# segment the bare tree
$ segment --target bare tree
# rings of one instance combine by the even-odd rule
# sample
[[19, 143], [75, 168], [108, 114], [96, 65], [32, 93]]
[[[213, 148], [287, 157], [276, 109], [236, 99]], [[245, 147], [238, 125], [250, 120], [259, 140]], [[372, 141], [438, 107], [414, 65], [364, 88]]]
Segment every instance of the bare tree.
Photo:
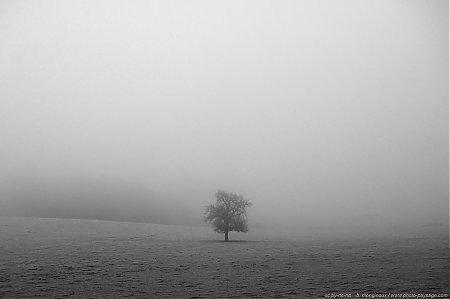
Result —
[[230, 231], [243, 232], [247, 232], [248, 228], [246, 216], [246, 208], [252, 205], [252, 203], [244, 199], [242, 195], [238, 195], [234, 193], [227, 192], [219, 190], [216, 194], [216, 203], [207, 206], [205, 212], [205, 221], [213, 223], [216, 232], [225, 234], [225, 241], [229, 241], [228, 235]]

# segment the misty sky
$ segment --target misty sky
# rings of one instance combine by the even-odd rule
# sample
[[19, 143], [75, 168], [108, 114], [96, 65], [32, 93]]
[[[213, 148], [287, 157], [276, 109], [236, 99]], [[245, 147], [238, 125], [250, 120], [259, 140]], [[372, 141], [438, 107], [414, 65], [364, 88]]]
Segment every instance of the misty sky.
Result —
[[279, 1], [11, 1], [0, 1], [0, 179], [3, 187], [18, 179], [99, 180], [144, 186], [155, 192], [183, 200], [200, 218], [205, 204], [214, 199], [214, 193], [219, 189], [238, 192], [255, 204], [250, 211], [250, 223], [306, 227], [336, 226], [372, 227], [386, 225], [406, 225], [448, 222], [448, 0], [361, 1], [357, 0]]

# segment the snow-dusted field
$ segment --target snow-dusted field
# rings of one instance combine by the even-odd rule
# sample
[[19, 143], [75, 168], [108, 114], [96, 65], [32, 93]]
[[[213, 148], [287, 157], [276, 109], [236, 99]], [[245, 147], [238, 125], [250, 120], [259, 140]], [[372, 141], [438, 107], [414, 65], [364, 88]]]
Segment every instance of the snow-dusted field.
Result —
[[284, 238], [269, 230], [255, 229], [244, 235], [230, 234], [231, 238], [239, 241], [226, 243], [221, 240], [222, 236], [205, 227], [190, 227], [88, 220], [41, 219], [0, 217], [0, 298], [32, 298], [36, 297], [55, 298], [118, 298], [131, 297], [154, 298], [174, 297], [191, 298], [243, 297], [272, 298], [322, 297], [327, 293], [365, 293], [448, 293], [448, 240], [445, 236], [435, 237], [384, 238], [346, 241], [336, 239], [332, 241], [305, 239]]

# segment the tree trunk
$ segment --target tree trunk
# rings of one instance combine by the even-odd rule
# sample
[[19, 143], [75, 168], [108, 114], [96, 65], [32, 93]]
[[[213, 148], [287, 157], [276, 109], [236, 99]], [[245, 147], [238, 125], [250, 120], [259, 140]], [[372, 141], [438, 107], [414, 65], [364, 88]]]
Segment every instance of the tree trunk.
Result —
[[228, 230], [225, 230], [225, 241], [229, 241], [228, 234]]

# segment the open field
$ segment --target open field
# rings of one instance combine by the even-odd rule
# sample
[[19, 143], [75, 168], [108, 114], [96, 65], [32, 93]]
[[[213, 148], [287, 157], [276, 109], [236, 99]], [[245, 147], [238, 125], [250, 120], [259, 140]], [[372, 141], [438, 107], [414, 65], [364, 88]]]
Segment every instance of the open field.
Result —
[[231, 234], [231, 239], [242, 239], [226, 243], [221, 241], [222, 236], [205, 227], [190, 227], [88, 220], [41, 219], [0, 217], [0, 298], [28, 298], [33, 297], [56, 298], [78, 297], [83, 298], [116, 298], [131, 297], [154, 298], [175, 297], [190, 298], [245, 297], [270, 298], [323, 297], [325, 293], [365, 293], [448, 293], [448, 236], [434, 237], [384, 238], [345, 240], [326, 240], [298, 239], [278, 236], [271, 230], [254, 229], [245, 235]]

